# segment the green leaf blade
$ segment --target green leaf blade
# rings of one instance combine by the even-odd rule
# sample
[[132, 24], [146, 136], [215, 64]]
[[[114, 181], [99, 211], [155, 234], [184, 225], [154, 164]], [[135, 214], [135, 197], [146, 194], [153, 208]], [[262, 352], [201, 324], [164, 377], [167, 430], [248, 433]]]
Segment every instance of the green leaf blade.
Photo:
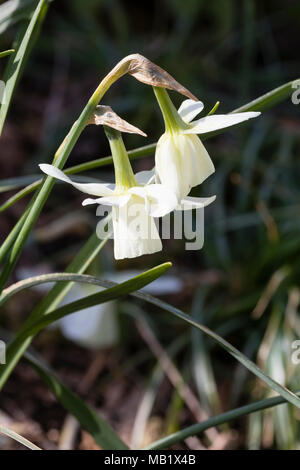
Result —
[[[160, 450], [175, 444], [191, 436], [199, 434], [207, 429], [227, 423], [227, 422], [258, 411], [264, 410], [286, 403], [285, 399], [281, 397], [273, 397], [267, 399], [261, 400], [229, 411], [212, 417], [202, 422], [195, 424], [156, 441], [145, 447], [143, 450]], [[300, 392], [297, 392], [297, 396], [300, 396]]]
[[97, 444], [104, 450], [128, 450], [128, 448], [124, 442], [120, 439], [110, 425], [99, 416], [92, 408], [85, 404], [81, 398], [67, 387], [47, 368], [30, 354], [26, 353], [25, 358], [36, 371], [44, 382], [64, 408], [76, 418], [80, 424], [94, 439]]
[[86, 308], [101, 304], [109, 301], [114, 300], [129, 294], [146, 286], [166, 272], [173, 265], [169, 262], [157, 266], [131, 279], [120, 284], [112, 283], [108, 281], [104, 282], [99, 280], [99, 283], [102, 282], [102, 286], [109, 285], [114, 285], [104, 291], [90, 295], [59, 308], [49, 313], [42, 318], [35, 321], [23, 332], [21, 337], [25, 339], [38, 333], [40, 330], [63, 317]]
[[37, 6], [26, 30], [16, 50], [16, 52], [11, 54], [4, 76], [5, 88], [4, 100], [0, 108], [0, 135], [1, 135], [15, 88], [22, 72], [23, 68], [30, 46], [32, 39], [41, 22], [44, 18], [48, 8], [48, 0], [40, 0]]

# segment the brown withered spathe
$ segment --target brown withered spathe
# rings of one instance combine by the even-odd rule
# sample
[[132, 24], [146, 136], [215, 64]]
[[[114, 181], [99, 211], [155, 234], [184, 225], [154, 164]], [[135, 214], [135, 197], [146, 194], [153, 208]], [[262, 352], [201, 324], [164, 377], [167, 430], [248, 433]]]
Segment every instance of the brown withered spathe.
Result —
[[147, 135], [143, 131], [124, 120], [114, 112], [110, 106], [98, 105], [95, 111], [92, 116], [89, 120], [87, 124], [104, 125], [115, 129], [121, 132], [138, 134], [147, 137]]
[[165, 88], [176, 91], [181, 94], [195, 101], [200, 101], [191, 92], [179, 83], [168, 73], [163, 69], [145, 57], [139, 54], [132, 54], [127, 56], [118, 63], [105, 78], [104, 81], [109, 82], [112, 76], [116, 77], [116, 76], [120, 77], [128, 73], [139, 81], [151, 86]]

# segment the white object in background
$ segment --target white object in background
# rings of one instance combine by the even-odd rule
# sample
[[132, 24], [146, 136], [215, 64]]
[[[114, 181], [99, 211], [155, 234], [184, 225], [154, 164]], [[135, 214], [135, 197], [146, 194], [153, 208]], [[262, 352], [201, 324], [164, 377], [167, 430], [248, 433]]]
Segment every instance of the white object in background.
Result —
[[[110, 301], [96, 306], [87, 308], [58, 320], [49, 326], [51, 328], [59, 327], [66, 338], [76, 343], [89, 348], [105, 348], [117, 344], [119, 337], [119, 329], [116, 314], [116, 305], [114, 301]], [[77, 283], [66, 296], [60, 304], [62, 306], [103, 290], [102, 287], [85, 284], [81, 284]], [[19, 268], [17, 275], [19, 279], [23, 279], [47, 273], [49, 273], [49, 266], [45, 265], [39, 265], [33, 268]], [[48, 283], [33, 287], [33, 289], [41, 293], [46, 293], [53, 287], [54, 283]]]
[[[183, 282], [175, 276], [165, 275], [162, 277], [157, 279], [150, 284], [141, 289], [143, 291], [153, 295], [163, 295], [175, 293], [179, 291], [183, 288]], [[125, 271], [112, 273], [108, 273], [107, 276], [108, 279], [115, 282], [120, 283], [124, 282], [142, 273], [142, 271], [132, 270]]]
[[[119, 337], [119, 329], [116, 314], [116, 305], [115, 300], [102, 304], [87, 308], [63, 318], [58, 321], [61, 330], [65, 337], [81, 345], [92, 348], [103, 348], [115, 345], [118, 341]], [[64, 305], [84, 297], [104, 290], [98, 286], [86, 285], [81, 284], [72, 289], [66, 296], [61, 304]]]
[[[63, 318], [52, 324], [50, 327], [59, 327], [66, 338], [85, 347], [92, 348], [104, 348], [112, 346], [118, 343], [119, 337], [119, 327], [117, 317], [116, 301], [110, 301], [103, 304], [87, 308]], [[181, 290], [184, 287], [182, 281], [174, 276], [165, 276], [154, 281], [150, 284], [141, 290], [154, 295], [163, 295], [175, 293]], [[88, 284], [81, 284], [77, 283], [66, 296], [60, 304], [62, 306], [103, 290], [101, 287]], [[105, 278], [114, 282], [121, 283], [126, 281], [138, 275], [141, 271], [126, 270], [128, 271], [109, 273], [105, 274]], [[40, 265], [34, 268], [20, 268], [18, 271], [18, 278], [22, 279], [42, 274], [49, 271], [46, 266]], [[53, 282], [33, 287], [36, 291], [47, 293], [53, 285]]]

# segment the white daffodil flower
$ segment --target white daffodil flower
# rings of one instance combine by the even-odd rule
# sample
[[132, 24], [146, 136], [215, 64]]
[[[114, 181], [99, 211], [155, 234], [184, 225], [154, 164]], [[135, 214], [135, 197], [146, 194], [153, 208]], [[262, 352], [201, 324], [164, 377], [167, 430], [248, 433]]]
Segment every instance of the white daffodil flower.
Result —
[[161, 217], [174, 210], [177, 204], [177, 200], [174, 194], [162, 184], [150, 184], [154, 176], [153, 172], [143, 172], [139, 173], [134, 176], [134, 186], [120, 189], [117, 185], [98, 183], [78, 183], [73, 181], [59, 169], [51, 165], [45, 164], [40, 164], [40, 169], [46, 174], [71, 185], [82, 192], [98, 197], [96, 199], [88, 198], [83, 201], [82, 205], [101, 204], [112, 206], [112, 211], [114, 238], [114, 255], [116, 259], [131, 258], [140, 256], [144, 254], [149, 254], [162, 250], [162, 244], [155, 224], [154, 217]]
[[162, 250], [162, 245], [154, 219], [165, 215], [175, 210], [187, 210], [204, 208], [215, 200], [215, 196], [207, 198], [185, 198], [179, 205], [175, 194], [162, 184], [152, 184], [154, 177], [154, 171], [144, 171], [134, 175], [135, 185], [126, 189], [120, 190], [117, 185], [104, 183], [78, 183], [73, 181], [59, 169], [49, 164], [39, 164], [40, 169], [46, 174], [67, 183], [84, 193], [98, 197], [96, 199], [88, 198], [83, 201], [81, 205], [100, 204], [112, 206], [113, 229], [114, 235], [114, 255], [115, 259], [131, 258], [153, 253]]
[[[189, 210], [195, 208], [202, 208], [214, 201], [215, 197], [207, 198], [187, 198], [179, 201], [175, 193], [167, 186], [163, 184], [155, 184], [155, 175], [154, 170], [141, 172], [134, 175], [130, 162], [120, 131], [112, 126], [110, 121], [110, 127], [104, 123], [104, 129], [110, 145], [113, 159], [115, 174], [115, 184], [103, 183], [78, 183], [73, 181], [56, 166], [45, 164], [39, 164], [40, 168], [45, 174], [70, 184], [80, 191], [96, 197], [97, 198], [88, 198], [83, 201], [84, 206], [92, 204], [101, 204], [112, 207], [112, 213], [114, 244], [114, 253], [115, 259], [133, 258], [146, 254], [151, 254], [163, 249], [154, 218], [162, 217], [175, 210]], [[109, 108], [108, 118], [112, 119], [113, 111]], [[126, 125], [127, 132], [129, 124], [122, 120], [122, 126]], [[120, 117], [116, 122], [120, 126]]]
[[198, 136], [202, 134], [226, 128], [235, 125], [252, 118], [259, 116], [261, 112], [251, 112], [235, 113], [223, 115], [209, 115], [194, 121], [192, 120], [203, 110], [204, 106], [202, 102], [189, 99], [184, 101], [177, 111], [169, 97], [167, 91], [161, 88], [154, 88], [155, 93], [164, 118], [166, 128], [165, 132], [160, 138], [157, 145], [155, 157], [157, 181], [163, 184], [175, 193], [179, 201], [189, 194], [191, 188], [200, 184], [216, 170], [207, 151]]

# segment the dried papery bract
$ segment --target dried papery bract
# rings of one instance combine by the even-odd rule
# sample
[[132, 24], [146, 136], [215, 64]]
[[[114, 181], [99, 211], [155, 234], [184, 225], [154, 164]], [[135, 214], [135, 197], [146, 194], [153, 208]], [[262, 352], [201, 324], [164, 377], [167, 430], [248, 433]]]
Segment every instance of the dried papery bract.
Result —
[[176, 91], [181, 94], [193, 100], [198, 101], [198, 100], [189, 90], [184, 87], [178, 82], [168, 73], [163, 69], [152, 62], [146, 58], [139, 54], [135, 54], [131, 60], [129, 68], [128, 73], [133, 76], [138, 80], [146, 84], [156, 87], [160, 87], [165, 88]]
[[87, 124], [104, 125], [108, 126], [121, 132], [137, 134], [147, 137], [147, 135], [143, 131], [124, 120], [114, 112], [110, 106], [98, 105], [94, 113], [90, 119]]
[[188, 90], [179, 83], [168, 73], [163, 69], [155, 64], [145, 57], [139, 54], [134, 54], [127, 56], [119, 62], [103, 80], [101, 85], [103, 86], [105, 82], [110, 83], [113, 77], [114, 81], [127, 73], [135, 78], [139, 81], [152, 86], [165, 88], [176, 91], [181, 94], [198, 102], [198, 99]]
[[90, 99], [87, 106], [78, 120], [74, 122], [73, 126], [58, 149], [54, 157], [56, 161], [72, 137], [77, 133], [77, 139], [91, 117], [101, 99], [108, 90], [118, 79], [127, 74], [131, 75], [139, 81], [151, 86], [161, 88], [165, 88], [176, 91], [181, 94], [195, 101], [199, 101], [193, 94], [174, 79], [171, 75], [145, 57], [139, 54], [131, 54], [122, 59], [102, 80], [93, 94]]

